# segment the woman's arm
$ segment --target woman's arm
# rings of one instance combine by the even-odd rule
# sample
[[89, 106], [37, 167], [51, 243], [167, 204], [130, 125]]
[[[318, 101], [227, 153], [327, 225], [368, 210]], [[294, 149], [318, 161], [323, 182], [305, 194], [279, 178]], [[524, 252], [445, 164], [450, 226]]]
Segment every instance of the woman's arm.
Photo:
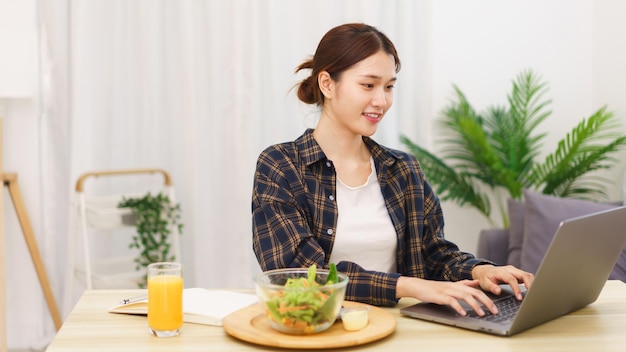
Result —
[[288, 159], [284, 157], [279, 159], [275, 156], [281, 154], [276, 150], [270, 153], [265, 152], [261, 154], [258, 161], [254, 179], [252, 202], [253, 248], [259, 264], [264, 271], [280, 268], [293, 267], [307, 267], [316, 263], [320, 268], [324, 266], [325, 253], [311, 231], [308, 220], [307, 209], [300, 204], [297, 199], [303, 191], [302, 186], [296, 186], [299, 176], [292, 171], [296, 168], [288, 165]]

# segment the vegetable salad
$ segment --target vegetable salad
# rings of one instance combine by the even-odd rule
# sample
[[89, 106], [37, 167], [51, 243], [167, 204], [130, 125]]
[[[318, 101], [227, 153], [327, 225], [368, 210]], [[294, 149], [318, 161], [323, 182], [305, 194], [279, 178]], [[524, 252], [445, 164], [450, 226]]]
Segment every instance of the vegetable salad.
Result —
[[272, 292], [270, 297], [266, 302], [268, 317], [286, 328], [300, 330], [304, 333], [313, 333], [316, 327], [322, 324], [334, 321], [336, 317], [335, 305], [336, 305], [333, 288], [324, 289], [324, 286], [328, 286], [338, 282], [337, 271], [335, 264], [330, 263], [329, 272], [326, 283], [322, 285], [316, 281], [316, 265], [310, 266], [307, 271], [307, 277], [289, 278], [284, 286], [289, 290]]

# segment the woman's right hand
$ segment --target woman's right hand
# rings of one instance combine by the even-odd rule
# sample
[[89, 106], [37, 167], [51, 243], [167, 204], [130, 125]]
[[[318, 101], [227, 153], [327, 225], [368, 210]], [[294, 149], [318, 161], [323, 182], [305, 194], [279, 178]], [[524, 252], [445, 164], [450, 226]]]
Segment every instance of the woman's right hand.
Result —
[[483, 307], [487, 308], [492, 314], [497, 314], [497, 309], [493, 301], [480, 289], [479, 280], [465, 280], [453, 282], [447, 281], [437, 281], [403, 276], [398, 279], [396, 289], [396, 298], [408, 297], [412, 297], [424, 302], [450, 306], [459, 314], [465, 316], [467, 313], [459, 302], [464, 301], [480, 316], [485, 315]]

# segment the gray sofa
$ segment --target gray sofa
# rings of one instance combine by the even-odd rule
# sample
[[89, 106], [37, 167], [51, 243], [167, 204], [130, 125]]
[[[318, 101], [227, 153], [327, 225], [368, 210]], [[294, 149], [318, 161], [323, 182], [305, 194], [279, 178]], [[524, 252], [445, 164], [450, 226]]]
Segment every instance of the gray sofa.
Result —
[[[510, 225], [508, 229], [489, 229], [481, 231], [478, 243], [477, 256], [501, 264], [511, 264], [530, 272], [535, 273], [561, 221], [567, 219], [613, 208], [622, 205], [622, 203], [599, 203], [569, 198], [558, 198], [525, 190], [523, 201], [511, 200], [507, 203]], [[609, 279], [618, 279], [626, 282], [626, 247], [622, 253]], [[595, 234], [589, 233], [590, 238]]]

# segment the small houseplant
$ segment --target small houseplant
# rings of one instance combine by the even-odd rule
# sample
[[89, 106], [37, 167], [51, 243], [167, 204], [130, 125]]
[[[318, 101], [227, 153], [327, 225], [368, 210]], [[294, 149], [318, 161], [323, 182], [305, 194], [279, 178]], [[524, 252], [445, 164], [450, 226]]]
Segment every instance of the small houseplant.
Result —
[[503, 227], [508, 227], [508, 218], [504, 206], [507, 198], [521, 199], [523, 189], [531, 189], [544, 194], [592, 200], [605, 197], [604, 186], [608, 180], [592, 175], [593, 171], [610, 168], [616, 160], [612, 155], [626, 144], [626, 136], [619, 131], [619, 126], [612, 113], [603, 107], [577, 124], [558, 144], [557, 149], [540, 162], [536, 161], [545, 134], [535, 134], [536, 127], [550, 116], [551, 111], [547, 109], [552, 100], [544, 98], [548, 86], [531, 69], [518, 74], [508, 98], [508, 106], [490, 106], [482, 115], [476, 112], [460, 89], [454, 85], [457, 99], [444, 109], [440, 122], [442, 139], [438, 141], [443, 145], [439, 158], [404, 135], [399, 139], [419, 160], [429, 181], [442, 200], [450, 200], [461, 206], [469, 205], [475, 208], [493, 224], [490, 199], [495, 199], [503, 215], [502, 222]]
[[[182, 233], [183, 224], [180, 222], [181, 216], [180, 204], [172, 202], [169, 197], [161, 193], [154, 195], [148, 193], [141, 197], [129, 198], [125, 197], [118, 203], [118, 208], [130, 208], [135, 218], [135, 223], [136, 233], [132, 238], [129, 248], [135, 248], [139, 250], [139, 255], [135, 258], [136, 270], [138, 271], [154, 262], [173, 261], [177, 259], [174, 255], [170, 253], [171, 245], [169, 239], [173, 229], [177, 229], [178, 233]], [[147, 283], [145, 274], [138, 287], [145, 288]]]

